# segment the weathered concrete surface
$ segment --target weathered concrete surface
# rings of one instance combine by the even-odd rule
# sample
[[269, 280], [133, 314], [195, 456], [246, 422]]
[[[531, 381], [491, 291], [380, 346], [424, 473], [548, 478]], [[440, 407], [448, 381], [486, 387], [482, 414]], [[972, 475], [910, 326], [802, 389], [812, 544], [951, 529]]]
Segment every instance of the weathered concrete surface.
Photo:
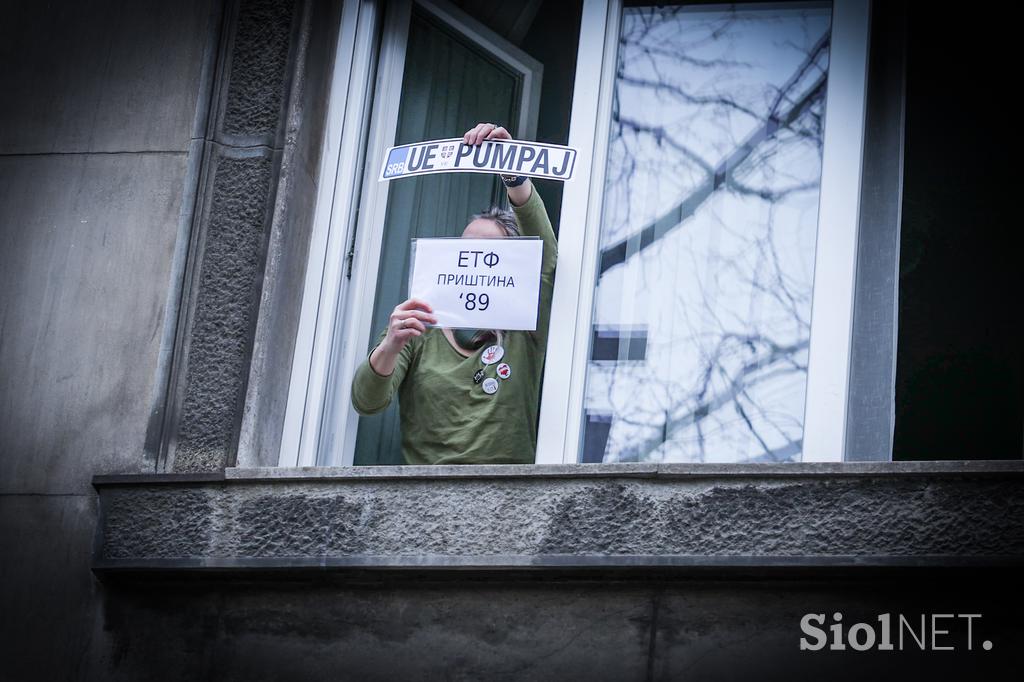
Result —
[[293, 0], [245, 0], [236, 5], [235, 31], [230, 38], [227, 72], [224, 76], [223, 88], [224, 96], [215, 131], [217, 135], [243, 142], [258, 138], [266, 145], [281, 146], [274, 140], [280, 140], [279, 124], [286, 101], [288, 78], [288, 61], [292, 34], [293, 12], [297, 3]]
[[[222, 35], [224, 64], [219, 67], [214, 89], [218, 96], [206, 150], [207, 169], [199, 192], [204, 209], [197, 222], [198, 238], [186, 288], [192, 313], [185, 319], [182, 345], [177, 352], [170, 430], [165, 469], [178, 472], [219, 471], [236, 460], [258, 317], [266, 311], [263, 288], [266, 275], [272, 296], [281, 284], [294, 302], [300, 291], [292, 278], [279, 282], [280, 262], [292, 263], [305, 256], [309, 226], [289, 234], [287, 246], [281, 236], [292, 200], [290, 175], [278, 196], [282, 157], [287, 154], [291, 173], [299, 133], [305, 134], [303, 151], [309, 154], [323, 121], [308, 117], [302, 87], [306, 82], [305, 65], [313, 6], [325, 12], [318, 19], [325, 42], [336, 32], [335, 3], [310, 3], [291, 0], [247, 0], [229, 5], [230, 20]], [[263, 326], [281, 327], [281, 336], [294, 329], [288, 317], [263, 321]], [[273, 363], [290, 369], [290, 341]], [[312, 73], [325, 78], [326, 70], [318, 67]], [[296, 203], [309, 197], [295, 196]], [[301, 208], [296, 215], [309, 216]]]
[[181, 403], [173, 458], [175, 471], [201, 471], [225, 466], [235, 448], [238, 416], [241, 411], [262, 266], [265, 256], [265, 233], [274, 183], [276, 154], [261, 148], [237, 150], [210, 145], [209, 177], [204, 216], [196, 287], [189, 317], [188, 347], [181, 357], [186, 376], [180, 387]]
[[90, 646], [94, 644], [94, 623], [101, 623], [101, 605], [97, 597], [101, 585], [88, 571], [96, 513], [96, 499], [86, 495], [8, 495], [0, 495], [0, 645], [2, 661], [1, 679], [15, 681], [76, 679], [81, 673]]
[[188, 166], [195, 121], [204, 119], [205, 108], [200, 105], [205, 60], [212, 63], [208, 28], [219, 19], [219, 0], [56, 2], [17, 1], [4, 3], [0, 31], [0, 212], [0, 644], [3, 680], [56, 680], [91, 679], [85, 669], [91, 649], [107, 650], [101, 615], [101, 587], [89, 570], [97, 507], [89, 478], [100, 472], [136, 472], [148, 467], [144, 454], [147, 424], [165, 389], [158, 376], [168, 308], [179, 285], [173, 273], [191, 181]]
[[[869, 580], [805, 579], [798, 581], [705, 582], [669, 587], [657, 596], [656, 631], [649, 679], [718, 681], [747, 680], [913, 680], [1009, 679], [1024, 661], [1024, 654], [1018, 646], [1024, 627], [1014, 612], [1023, 604], [1019, 594], [1010, 594], [1011, 573], [969, 572], [940, 576], [918, 573]], [[920, 651], [905, 632], [901, 651], [898, 629], [893, 630], [894, 651], [805, 651], [799, 650], [800, 619], [806, 614], [825, 614], [827, 625], [834, 624], [833, 614], [839, 613], [846, 629], [859, 622], [872, 624], [879, 632], [879, 614], [905, 615], [919, 630], [922, 613], [930, 624], [931, 614], [979, 614], [968, 652], [965, 620], [950, 618], [938, 621], [948, 635], [937, 634], [936, 644], [956, 649]], [[986, 639], [995, 644], [988, 653], [980, 647]], [[930, 631], [925, 644], [931, 648]]]
[[0, 154], [187, 150], [198, 94], [197, 88], [211, 13], [218, 4], [211, 0], [91, 0], [87, 2], [17, 0], [5, 3], [0, 28], [0, 89], [5, 97], [0, 112]]
[[[255, 681], [308, 679], [587, 680], [997, 679], [1024, 664], [1019, 573], [1024, 554], [1024, 462], [717, 465], [499, 466], [228, 470], [225, 476], [116, 476], [97, 478], [104, 524], [95, 565], [108, 593], [103, 625], [117, 654], [90, 661], [93, 676], [126, 680], [158, 670], [166, 676]], [[903, 615], [915, 626], [933, 614], [974, 614], [969, 651], [965, 621], [951, 617], [939, 624], [936, 644], [955, 649], [920, 651], [905, 633], [903, 651], [800, 651], [800, 621], [808, 613], [877, 625], [879, 614]]]
[[[879, 464], [846, 473], [823, 474], [813, 465], [765, 465], [761, 476], [755, 467], [704, 475], [698, 466], [607, 465], [577, 469], [574, 476], [563, 467], [435, 467], [434, 474], [404, 475], [382, 468], [350, 477], [311, 478], [302, 470], [278, 471], [276, 476], [246, 478], [241, 471], [224, 480], [183, 480], [168, 476], [97, 478], [103, 517], [98, 569], [132, 568], [399, 567], [594, 567], [748, 565], [900, 565], [1024, 562], [1024, 463], [981, 463], [969, 466]], [[894, 474], [903, 469], [919, 472], [902, 477]]]
[[0, 493], [89, 493], [89, 479], [98, 472], [141, 471], [146, 426], [152, 404], [167, 292], [172, 283], [171, 256], [175, 246], [186, 164], [185, 153], [166, 153], [0, 156], [0, 400]]
[[112, 586], [105, 617], [126, 657], [112, 664], [97, 664], [97, 673], [109, 679], [131, 679], [141, 671], [168, 670], [167, 680], [182, 672], [180, 679], [272, 680], [419, 680], [644, 679], [649, 633], [649, 594], [641, 588], [607, 589], [592, 585], [533, 586], [409, 584], [338, 586], [308, 584], [245, 586], [222, 589], [183, 590], [181, 585]]
[[[918, 572], [869, 580], [829, 578], [719, 580], [712, 576], [700, 579], [590, 580], [490, 580], [462, 573], [455, 581], [419, 576], [296, 581], [280, 578], [233, 582], [108, 582], [103, 625], [112, 642], [110, 654], [90, 660], [91, 678], [108, 680], [171, 679], [262, 680], [626, 680], [917, 680], [1010, 679], [1024, 661], [1019, 642], [1024, 631], [1017, 616], [1022, 602], [1015, 575], [973, 572], [938, 576]], [[982, 614], [974, 623], [973, 651], [967, 651], [963, 619], [936, 642], [957, 647], [952, 651], [800, 652], [800, 620], [804, 613], [843, 613], [845, 623], [875, 622], [879, 613], [905, 614], [918, 622], [922, 613]], [[983, 640], [994, 642], [991, 652], [980, 648]]]

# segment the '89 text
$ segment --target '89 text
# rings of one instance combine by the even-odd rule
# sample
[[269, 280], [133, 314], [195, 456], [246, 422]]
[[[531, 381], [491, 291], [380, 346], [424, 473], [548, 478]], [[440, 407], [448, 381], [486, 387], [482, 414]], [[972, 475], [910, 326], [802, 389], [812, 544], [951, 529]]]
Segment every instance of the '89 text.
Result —
[[459, 295], [460, 299], [464, 300], [464, 305], [467, 310], [475, 310], [477, 309], [482, 311], [487, 309], [489, 305], [489, 297], [486, 293], [478, 294], [471, 292], [469, 293], [464, 293]]

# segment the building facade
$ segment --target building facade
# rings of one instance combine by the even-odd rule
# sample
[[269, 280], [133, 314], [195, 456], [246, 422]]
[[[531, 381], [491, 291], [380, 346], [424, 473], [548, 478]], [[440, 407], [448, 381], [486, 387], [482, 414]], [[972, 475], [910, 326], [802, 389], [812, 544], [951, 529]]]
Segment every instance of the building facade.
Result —
[[[0, 134], [0, 479], [4, 662], [9, 679], [762, 679], [922, 675], [944, 679], [1007, 671], [1021, 664], [1018, 577], [1024, 558], [1024, 422], [1019, 269], [1012, 261], [1005, 126], [987, 102], [1006, 83], [1010, 47], [983, 18], [924, 15], [908, 3], [826, 2], [662, 5], [620, 0], [526, 0], [497, 4], [435, 0], [197, 0], [179, 3], [15, 4], [1, 28], [6, 104]], [[350, 379], [394, 305], [405, 297], [411, 238], [458, 235], [468, 216], [503, 198], [493, 177], [451, 174], [377, 183], [378, 168], [389, 145], [459, 136], [478, 120], [505, 123], [516, 137], [577, 148], [575, 179], [537, 182], [560, 241], [534, 466], [400, 466], [397, 411], [360, 418], [348, 402]]]

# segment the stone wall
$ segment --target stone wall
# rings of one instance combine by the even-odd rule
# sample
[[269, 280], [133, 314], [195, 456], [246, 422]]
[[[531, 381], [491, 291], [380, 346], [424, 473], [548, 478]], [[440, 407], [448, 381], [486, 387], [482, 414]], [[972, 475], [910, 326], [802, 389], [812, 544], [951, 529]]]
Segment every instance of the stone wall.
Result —
[[91, 648], [103, 644], [102, 588], [88, 569], [98, 506], [89, 480], [97, 473], [154, 471], [145, 455], [147, 426], [161, 410], [167, 386], [158, 377], [173, 337], [175, 312], [197, 178], [191, 163], [201, 132], [206, 65], [214, 60], [211, 41], [219, 29], [220, 6], [211, 0], [97, 0], [93, 2], [5, 2], [0, 31], [0, 228], [0, 614], [4, 680], [76, 679]]
[[[94, 565], [111, 596], [106, 617], [124, 658], [98, 669], [111, 679], [133, 679], [132, 672], [158, 667], [182, 677], [230, 680], [334, 679], [567, 680], [999, 679], [1022, 664], [1019, 577], [1024, 557], [1024, 465], [1018, 462], [718, 466], [712, 465], [598, 465], [574, 467], [486, 467], [228, 470], [225, 475], [97, 478], [104, 518]], [[903, 645], [893, 651], [800, 651], [802, 617], [819, 613], [831, 625], [837, 612], [845, 626], [904, 616], [931, 649], [932, 614], [940, 614], [935, 643], [953, 650], [921, 650], [903, 630]], [[972, 615], [970, 642], [962, 614]]]
[[[89, 570], [99, 504], [89, 480], [96, 474], [152, 472], [174, 468], [166, 444], [186, 444], [178, 469], [222, 468], [236, 455], [250, 371], [257, 371], [262, 387], [248, 400], [256, 423], [245, 432], [250, 452], [276, 451], [295, 324], [295, 297], [300, 293], [317, 172], [325, 102], [342, 2], [304, 0], [66, 1], [35, 3], [6, 3], [0, 29], [0, 83], [5, 97], [0, 112], [0, 476], [0, 633], [5, 655], [4, 680], [104, 679], [89, 663], [115, 657], [105, 605], [110, 596]], [[190, 412], [175, 396], [178, 386], [192, 399]], [[198, 365], [188, 367], [188, 349]]]
[[1024, 463], [789, 464], [745, 466], [669, 465], [508, 466], [370, 467], [334, 472], [303, 469], [228, 470], [226, 477], [98, 477], [103, 522], [95, 564], [98, 569], [309, 568], [622, 568], [729, 566], [995, 566], [1024, 564]]
[[[97, 680], [184, 679], [250, 682], [329, 679], [365, 682], [402, 680], [593, 681], [876, 680], [1013, 680], [1022, 663], [1019, 570], [938, 572], [914, 569], [909, 573], [842, 575], [822, 571], [773, 578], [708, 571], [701, 576], [653, 575], [630, 579], [621, 574], [562, 577], [554, 575], [462, 572], [448, 574], [413, 572], [336, 575], [322, 572], [302, 578], [275, 572], [246, 578], [169, 580], [164, 576], [108, 581], [108, 622], [116, 656], [96, 667]], [[968, 651], [964, 619], [944, 619], [940, 624], [951, 633], [936, 640], [942, 646], [955, 645], [956, 650], [915, 651], [908, 634], [903, 651], [799, 651], [800, 620], [807, 613], [838, 613], [849, 626], [859, 622], [878, 624], [878, 614], [903, 614], [920, 629], [920, 614], [983, 614], [973, 621], [972, 650]]]

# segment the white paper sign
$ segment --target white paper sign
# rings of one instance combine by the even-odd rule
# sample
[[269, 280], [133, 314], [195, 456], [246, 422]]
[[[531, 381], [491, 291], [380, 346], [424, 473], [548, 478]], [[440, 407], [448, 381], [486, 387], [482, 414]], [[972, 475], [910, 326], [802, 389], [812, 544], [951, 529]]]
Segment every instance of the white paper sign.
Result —
[[481, 239], [445, 238], [413, 240], [413, 263], [410, 276], [410, 298], [417, 298], [431, 304], [440, 327], [512, 330], [536, 330], [537, 325], [543, 241], [536, 237]]
[[468, 172], [512, 174], [566, 181], [572, 178], [577, 152], [572, 147], [514, 140], [488, 140], [479, 145], [465, 145], [460, 137], [392, 147], [387, 151], [378, 181], [442, 172]]

